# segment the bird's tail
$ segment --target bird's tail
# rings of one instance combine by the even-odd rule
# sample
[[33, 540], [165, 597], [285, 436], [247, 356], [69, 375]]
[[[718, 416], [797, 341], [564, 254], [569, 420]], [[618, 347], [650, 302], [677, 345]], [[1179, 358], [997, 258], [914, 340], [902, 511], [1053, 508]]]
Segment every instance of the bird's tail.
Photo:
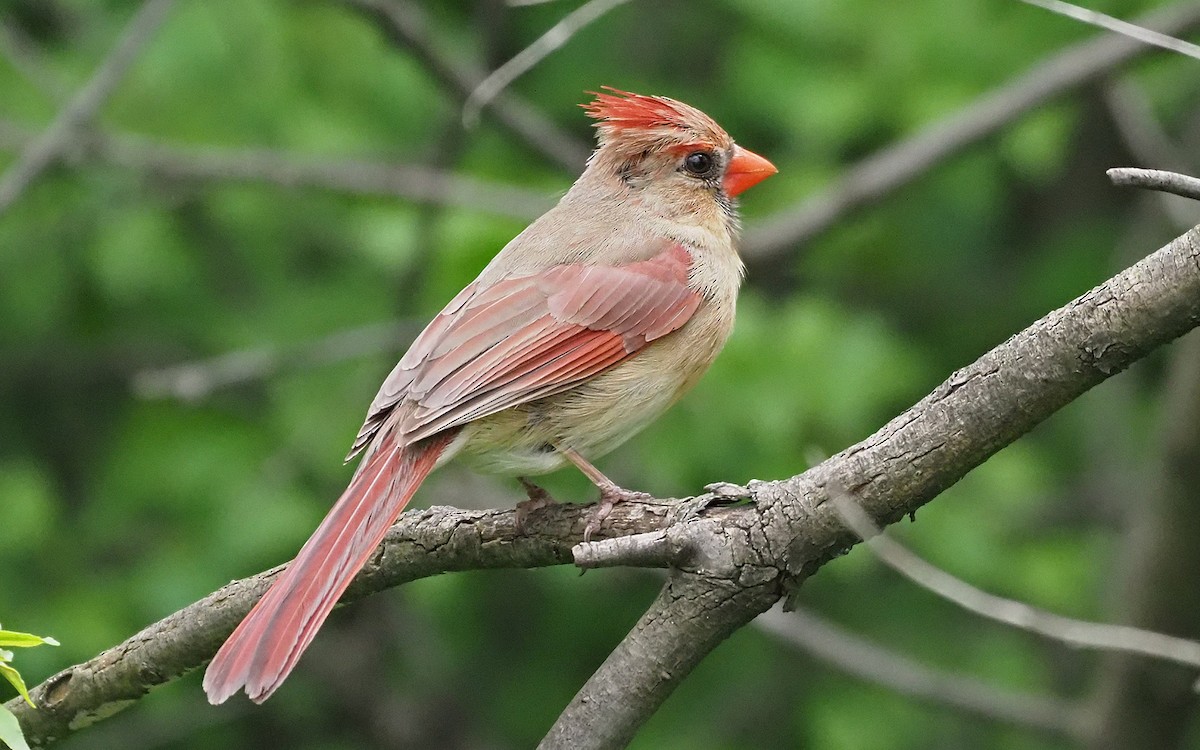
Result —
[[207, 668], [203, 685], [211, 704], [220, 704], [243, 687], [251, 700], [260, 703], [268, 698], [289, 674], [346, 588], [382, 540], [387, 531], [434, 466], [453, 436], [445, 433], [409, 446], [400, 444], [390, 430], [380, 437], [377, 448], [368, 456], [346, 490], [292, 562], [229, 637]]

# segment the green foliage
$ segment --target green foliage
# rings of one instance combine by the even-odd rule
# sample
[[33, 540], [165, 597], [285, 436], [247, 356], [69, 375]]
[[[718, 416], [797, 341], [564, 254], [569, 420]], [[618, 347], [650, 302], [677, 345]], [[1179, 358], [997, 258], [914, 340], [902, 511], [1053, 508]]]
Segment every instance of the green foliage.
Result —
[[[12, 666], [14, 655], [10, 648], [27, 648], [43, 645], [59, 645], [55, 639], [48, 637], [41, 637], [26, 633], [0, 629], [0, 674], [20, 695], [30, 706], [34, 706], [25, 683], [16, 668]], [[12, 750], [29, 750], [20, 727], [15, 717], [4, 705], [0, 704], [0, 742], [5, 744]]]
[[[411, 205], [399, 199], [120, 167], [89, 153], [83, 136], [68, 162], [48, 170], [0, 220], [0, 593], [5, 611], [35, 630], [53, 628], [67, 646], [22, 653], [22, 672], [34, 682], [104, 649], [228, 581], [289, 559], [350, 476], [340, 461], [376, 388], [407, 342], [347, 361], [295, 358], [193, 400], [144, 398], [133, 386], [140, 372], [240, 351], [287, 352], [335, 332], [398, 318], [427, 321], [524, 223], [467, 208]], [[692, 494], [709, 481], [785, 478], [868, 435], [976, 356], [1124, 266], [1131, 248], [1148, 252], [1176, 233], [1160, 214], [1105, 184], [1102, 169], [1133, 159], [1095, 87], [1024, 114], [1003, 130], [781, 258], [751, 263], [734, 337], [710, 374], [661, 421], [599, 464], [619, 482], [665, 495]], [[772, 159], [782, 171], [743, 198], [746, 234], [828, 185], [859, 159], [926, 127], [1094, 31], [1011, 0], [840, 0], [659, 0], [622, 5], [515, 83], [512, 92], [581, 143], [592, 133], [576, 104], [601, 84], [675, 96], [712, 113], [740, 142]], [[530, 747], [652, 599], [659, 580], [641, 572], [479, 572], [424, 580], [336, 613], [286, 686], [262, 709], [204, 706], [195, 673], [152, 693], [130, 711], [80, 735], [74, 748]], [[556, 195], [574, 178], [488, 117], [477, 131], [460, 129], [458, 103], [411, 50], [395, 46], [373, 21], [338, 2], [182, 2], [98, 117], [98, 127], [190, 149], [273, 149], [303, 158], [419, 164]], [[985, 588], [1068, 614], [1111, 620], [1124, 522], [1150, 484], [1163, 368], [1151, 362], [993, 458], [894, 532], [927, 558]], [[635, 741], [634, 747], [1059, 748], [1066, 740], [1029, 729], [1010, 728], [863, 684], [751, 628], [729, 640], [689, 678]], [[1026, 692], [1086, 698], [1099, 661], [978, 621], [895, 577], [859, 548], [823, 568], [800, 592], [804, 604], [858, 633], [940, 668]], [[38, 63], [68, 90], [84, 83], [137, 3], [57, 0], [0, 16], [34, 40]], [[429, 38], [455, 63], [494, 68], [579, 4], [478, 3], [426, 3]], [[1160, 54], [1127, 69], [1150, 111], [1183, 153], [1198, 153], [1196, 63]], [[43, 128], [62, 104], [0, 54], [0, 122]], [[477, 478], [450, 465], [417, 495], [420, 503], [510, 505], [521, 498], [513, 482]], [[594, 489], [566, 471], [546, 480], [562, 499], [592, 500]], [[1102, 9], [1130, 19], [1162, 2], [1111, 0]]]

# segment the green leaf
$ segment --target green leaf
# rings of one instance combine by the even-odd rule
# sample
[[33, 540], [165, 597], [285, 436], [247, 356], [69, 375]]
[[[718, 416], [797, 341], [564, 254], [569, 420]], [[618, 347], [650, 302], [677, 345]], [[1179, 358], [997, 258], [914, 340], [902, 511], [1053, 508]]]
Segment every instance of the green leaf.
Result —
[[25, 740], [17, 719], [4, 705], [0, 703], [0, 743], [4, 743], [12, 750], [31, 750]]
[[36, 707], [29, 694], [26, 686], [18, 671], [9, 664], [0, 662], [0, 675], [7, 679], [31, 707]]
[[32, 647], [45, 644], [48, 645], [58, 646], [59, 644], [54, 638], [48, 637], [40, 637], [28, 633], [0, 630], [0, 647]]

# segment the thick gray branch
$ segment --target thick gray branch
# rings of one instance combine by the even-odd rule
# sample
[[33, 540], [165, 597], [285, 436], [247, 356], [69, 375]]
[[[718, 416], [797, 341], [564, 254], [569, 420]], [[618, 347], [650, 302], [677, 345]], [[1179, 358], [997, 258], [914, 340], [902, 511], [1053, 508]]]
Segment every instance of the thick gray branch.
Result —
[[1141, 262], [1037, 322], [950, 377], [931, 394], [870, 437], [798, 476], [784, 481], [752, 483], [747, 492], [753, 506], [718, 509], [668, 529], [668, 536], [682, 536], [693, 555], [686, 569], [674, 572], [653, 606], [572, 700], [543, 742], [542, 748], [617, 748], [625, 745], [685, 675], [724, 637], [765, 610], [808, 575], [857, 541], [828, 502], [831, 488], [851, 491], [876, 524], [885, 525], [912, 513], [985, 460], [1093, 386], [1120, 371], [1145, 354], [1200, 324], [1200, 230], [1199, 226]]
[[[609, 537], [666, 530], [666, 542], [647, 547], [687, 553], [648, 612], [577, 695], [545, 740], [545, 747], [619, 747], [627, 741], [698, 662], [723, 639], [770, 606], [804, 578], [857, 540], [825, 503], [829, 485], [852, 491], [877, 524], [887, 524], [919, 508], [978, 464], [1097, 383], [1200, 323], [1200, 231], [1198, 227], [1095, 289], [1039, 321], [952, 376], [927, 397], [869, 438], [800, 475], [783, 481], [751, 483], [749, 504], [703, 509], [707, 503], [626, 503], [618, 505], [601, 530]], [[34, 687], [32, 693], [42, 707], [35, 712], [17, 700], [6, 705], [18, 716], [32, 745], [44, 746], [131, 704], [148, 690], [206, 662], [267, 585], [275, 570], [230, 585], [152, 626], [127, 641]], [[451, 570], [539, 566], [568, 562], [572, 547], [581, 540], [588, 510], [580, 505], [541, 509], [527, 524], [532, 533], [517, 534], [514, 511], [469, 512], [443, 508], [406, 513], [347, 594], [346, 601], [410, 580]]]
[[[32, 747], [44, 747], [131, 705], [150, 689], [205, 664], [278, 573], [282, 566], [230, 584], [160, 621], [92, 659], [58, 673], [30, 690], [38, 710], [16, 699], [6, 705], [17, 716]], [[498, 568], [525, 568], [571, 563], [571, 547], [582, 540], [590, 506], [563, 504], [536, 511], [523, 534], [516, 531], [516, 511], [466, 511], [443, 507], [405, 513], [344, 597], [343, 603], [416, 579], [450, 571]], [[638, 533], [668, 525], [670, 505], [627, 503], [616, 506], [599, 535]]]

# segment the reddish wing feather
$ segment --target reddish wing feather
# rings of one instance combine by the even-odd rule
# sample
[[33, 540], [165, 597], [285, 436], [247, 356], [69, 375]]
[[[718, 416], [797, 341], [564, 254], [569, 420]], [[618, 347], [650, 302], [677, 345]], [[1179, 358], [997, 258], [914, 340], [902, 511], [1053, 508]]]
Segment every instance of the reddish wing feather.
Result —
[[[504, 280], [482, 291], [468, 286], [420, 335], [380, 390], [355, 447], [363, 446], [382, 430], [374, 449], [313, 536], [217, 654], [205, 675], [205, 688], [212, 702], [220, 702], [244, 686], [253, 701], [265, 700], [290, 672], [337, 601], [454, 436], [458, 426], [498, 411], [561, 391], [616, 364], [684, 324], [697, 309], [701, 296], [686, 285], [691, 257], [681, 245], [664, 242], [665, 249], [653, 258], [620, 266], [557, 265], [532, 276]], [[403, 413], [392, 413], [404, 401]]]
[[355, 446], [365, 445], [390, 411], [403, 400], [416, 406], [398, 426], [408, 440], [417, 440], [513, 406], [560, 392], [636, 353], [647, 344], [683, 326], [700, 304], [700, 295], [687, 286], [691, 256], [683, 246], [665, 241], [663, 250], [650, 259], [617, 266], [562, 264], [527, 277], [505, 279], [485, 289], [459, 295], [422, 333], [382, 387]]

